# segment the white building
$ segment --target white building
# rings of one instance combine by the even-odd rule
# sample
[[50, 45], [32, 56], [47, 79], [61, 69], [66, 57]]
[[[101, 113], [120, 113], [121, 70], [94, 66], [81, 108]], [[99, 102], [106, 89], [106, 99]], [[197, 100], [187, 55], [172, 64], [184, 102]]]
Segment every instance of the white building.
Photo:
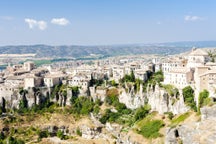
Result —
[[148, 80], [148, 71], [140, 69], [141, 70], [135, 70], [134, 72], [135, 78], [137, 78], [145, 82], [146, 81]]
[[24, 79], [24, 89], [33, 88], [34, 87], [38, 87], [42, 86], [43, 82], [43, 78], [42, 77], [38, 77], [33, 75], [28, 75], [30, 76], [26, 76]]
[[174, 69], [169, 72], [164, 73], [164, 84], [169, 84], [173, 85], [177, 88], [182, 89], [187, 86], [190, 85], [190, 84], [193, 80], [193, 71], [190, 69], [188, 69], [184, 67], [180, 68], [178, 68]]
[[83, 74], [78, 74], [72, 77], [73, 78], [68, 79], [68, 84], [71, 86], [77, 86], [82, 88], [83, 89], [87, 89], [89, 86], [90, 79], [85, 75]]
[[113, 75], [113, 79], [117, 82], [119, 81], [119, 79], [123, 78], [125, 75], [125, 68], [121, 66], [116, 65], [112, 67], [113, 73], [112, 71]]
[[183, 58], [179, 57], [174, 57], [176, 58], [169, 58], [162, 63], [162, 71], [165, 73], [170, 71], [179, 67], [185, 67], [187, 64], [187, 60]]
[[44, 79], [44, 85], [48, 87], [52, 87], [58, 84], [61, 84], [63, 79], [67, 76], [60, 74], [59, 75], [53, 74], [49, 74], [45, 76]]
[[204, 65], [204, 64], [210, 60], [210, 59], [207, 52], [201, 49], [199, 49], [193, 48], [192, 51], [188, 56], [188, 60], [187, 67], [189, 68], [193, 68]]

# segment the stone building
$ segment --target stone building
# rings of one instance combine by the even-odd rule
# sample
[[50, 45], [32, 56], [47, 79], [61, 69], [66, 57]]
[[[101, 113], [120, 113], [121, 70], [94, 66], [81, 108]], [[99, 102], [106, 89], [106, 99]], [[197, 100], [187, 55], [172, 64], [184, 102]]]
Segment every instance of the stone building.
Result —
[[68, 79], [68, 85], [71, 86], [77, 86], [82, 88], [83, 89], [88, 89], [90, 80], [90, 78], [83, 74], [78, 74]]
[[44, 79], [44, 85], [47, 87], [52, 87], [58, 84], [61, 84], [63, 79], [65, 79], [66, 76], [61, 74], [60, 75], [54, 74], [49, 74], [45, 76]]
[[188, 69], [184, 67], [180, 68], [178, 68], [174, 69], [169, 72], [164, 73], [164, 82], [162, 83], [166, 84], [170, 84], [173, 85], [177, 88], [181, 89], [187, 86], [192, 82], [194, 78], [193, 77], [193, 71], [192, 69]]
[[29, 75], [25, 77], [24, 80], [24, 89], [27, 89], [35, 87], [39, 87], [43, 85], [43, 79], [44, 78], [33, 75]]
[[23, 67], [24, 70], [30, 71], [34, 69], [35, 69], [35, 64], [34, 63], [29, 61], [30, 62], [24, 62]]
[[187, 59], [188, 59], [187, 67], [190, 68], [196, 68], [196, 67], [204, 65], [204, 64], [210, 60], [210, 59], [207, 52], [201, 49], [199, 49], [193, 48], [190, 54], [189, 54]]

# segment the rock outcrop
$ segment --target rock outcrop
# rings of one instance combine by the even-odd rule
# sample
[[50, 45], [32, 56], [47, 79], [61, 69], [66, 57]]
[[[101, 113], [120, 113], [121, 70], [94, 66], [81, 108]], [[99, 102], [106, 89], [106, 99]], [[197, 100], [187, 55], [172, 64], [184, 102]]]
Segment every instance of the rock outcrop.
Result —
[[140, 89], [136, 94], [133, 86], [129, 88], [125, 83], [126, 87], [126, 88], [121, 90], [123, 91], [121, 93], [119, 96], [119, 100], [120, 102], [125, 104], [128, 108], [133, 109], [143, 106], [148, 103], [151, 107], [152, 112], [153, 111], [157, 111], [160, 113], [158, 114], [163, 114], [166, 112], [172, 112], [173, 114], [177, 114], [184, 113], [190, 109], [184, 104], [184, 100], [183, 96], [181, 92], [177, 95], [175, 96], [171, 96], [167, 93], [165, 89], [162, 88], [157, 85], [153, 87], [154, 86], [150, 85], [147, 88], [147, 92], [143, 92], [143, 88], [141, 84], [140, 87]]
[[216, 134], [215, 136], [216, 130], [216, 124], [215, 126], [216, 120], [216, 106], [211, 106], [213, 107], [207, 107], [201, 108], [201, 121], [199, 122], [192, 122], [188, 123], [178, 126], [175, 128], [168, 128], [166, 132], [166, 136], [165, 141], [166, 144], [177, 144], [181, 141], [182, 143], [189, 144], [203, 144], [201, 143], [210, 144], [214, 144], [216, 141]]
[[98, 87], [92, 86], [94, 87], [89, 87], [91, 97], [92, 97], [95, 102], [97, 99], [98, 99], [103, 102], [104, 100], [105, 102], [107, 88], [102, 87]]
[[[126, 108], [135, 109], [139, 107], [144, 106], [146, 98], [145, 97], [143, 92], [143, 88], [141, 84], [139, 92], [136, 93], [134, 90], [134, 89], [133, 85], [132, 87], [128, 87], [127, 84], [125, 84], [126, 88], [124, 89], [122, 89], [122, 91], [120, 95], [119, 96], [119, 102], [123, 103], [128, 107]], [[125, 91], [127, 90], [128, 92]]]
[[153, 111], [157, 111], [160, 113], [158, 114], [163, 114], [166, 112], [171, 112], [174, 114], [179, 114], [187, 112], [190, 109], [185, 105], [183, 96], [180, 90], [179, 93], [179, 94], [175, 96], [170, 96], [166, 90], [162, 88], [161, 88], [157, 85], [155, 85], [155, 87], [149, 85], [147, 88], [147, 95], [148, 103], [151, 107], [152, 112]]
[[87, 125], [82, 125], [84, 126], [80, 127], [80, 129], [82, 133], [82, 137], [86, 139], [95, 139], [103, 137], [101, 135], [102, 127], [95, 127], [91, 128], [86, 126]]

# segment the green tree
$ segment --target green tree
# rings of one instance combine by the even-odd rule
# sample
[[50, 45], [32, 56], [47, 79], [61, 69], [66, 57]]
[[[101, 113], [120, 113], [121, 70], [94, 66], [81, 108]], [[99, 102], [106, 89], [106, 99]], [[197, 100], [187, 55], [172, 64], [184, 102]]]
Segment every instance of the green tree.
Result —
[[205, 89], [201, 92], [200, 91], [199, 98], [199, 103], [198, 101], [199, 106], [198, 104], [199, 108], [200, 108], [208, 104], [205, 102], [207, 101], [209, 96], [209, 92]]
[[19, 93], [21, 96], [22, 97], [19, 103], [19, 109], [22, 110], [29, 108], [28, 107], [28, 99], [27, 101], [26, 94], [29, 92], [27, 90], [21, 89], [20, 89]]
[[209, 58], [210, 56], [211, 62], [215, 62], [216, 55], [216, 51], [214, 50], [211, 50], [207, 51]]
[[196, 102], [195, 104], [194, 97], [194, 91], [191, 86], [186, 86], [188, 87], [183, 88], [183, 95], [185, 104], [191, 107], [191, 109], [194, 109], [192, 110], [197, 111]]
[[163, 72], [161, 70], [153, 74], [153, 78], [155, 82], [156, 81], [158, 83], [162, 82], [164, 79]]
[[71, 91], [72, 95], [71, 100], [70, 98], [70, 103], [73, 104], [78, 97], [79, 93], [79, 87], [77, 86], [72, 86], [74, 87], [69, 87]]
[[94, 109], [94, 105], [95, 105], [94, 103], [90, 98], [82, 96], [83, 97], [77, 97], [79, 98], [75, 99], [74, 103], [71, 103], [71, 109], [73, 113], [77, 114], [81, 114], [86, 115], [93, 111]]
[[55, 98], [57, 102], [59, 99], [59, 93], [61, 89], [62, 85], [63, 84], [57, 84], [59, 85], [55, 85], [53, 91], [52, 89], [51, 97], [52, 99]]
[[135, 77], [133, 69], [130, 74], [130, 82], [135, 82]]
[[135, 117], [135, 121], [143, 119], [149, 112], [150, 110], [150, 106], [149, 105], [145, 105], [144, 107], [137, 108], [135, 112], [134, 119]]
[[1, 110], [4, 114], [6, 111], [6, 101], [4, 97], [2, 97], [2, 103]]
[[47, 130], [43, 131], [39, 130], [38, 132], [37, 130], [38, 137], [38, 141], [41, 141], [42, 138], [47, 138], [49, 136], [49, 132]]

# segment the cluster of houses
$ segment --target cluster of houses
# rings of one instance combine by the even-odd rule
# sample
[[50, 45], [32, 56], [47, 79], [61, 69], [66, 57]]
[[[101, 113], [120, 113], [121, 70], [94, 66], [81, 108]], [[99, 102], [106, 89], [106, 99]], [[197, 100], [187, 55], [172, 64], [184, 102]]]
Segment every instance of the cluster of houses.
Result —
[[136, 78], [138, 78], [145, 82], [148, 78], [148, 72], [150, 71], [154, 72], [162, 70], [164, 74], [164, 79], [163, 84], [170, 84], [174, 86], [179, 89], [183, 89], [185, 87], [189, 85], [194, 89], [197, 97], [202, 90], [206, 89], [210, 92], [210, 96], [214, 97], [216, 90], [216, 63], [210, 62], [210, 58], [208, 54], [205, 50], [193, 48], [191, 52], [187, 54], [180, 56], [159, 57], [145, 59], [139, 58], [129, 58], [113, 59], [111, 63], [109, 60], [105, 60], [97, 61], [94, 64], [88, 65], [84, 63], [80, 64], [75, 67], [70, 67], [65, 69], [53, 68], [50, 66], [36, 67], [33, 62], [25, 62], [22, 64], [13, 65], [9, 65], [5, 70], [0, 73], [0, 97], [11, 97], [20, 88], [29, 89], [35, 87], [41, 87], [50, 88], [62, 83], [71, 86], [76, 86], [80, 87], [84, 91], [88, 89], [90, 85], [91, 79], [104, 80], [102, 79], [113, 80], [117, 82], [127, 74], [130, 74], [132, 70]]
[[53, 68], [50, 66], [36, 67], [33, 62], [24, 62], [23, 64], [9, 65], [5, 70], [0, 73], [0, 97], [7, 97], [9, 101], [9, 99], [15, 92], [18, 93], [19, 88], [30, 89], [36, 87], [41, 87], [50, 88], [62, 83], [71, 86], [78, 86], [81, 90], [85, 91], [89, 88], [91, 79], [104, 80], [102, 79], [114, 80], [117, 82], [127, 74], [130, 74], [131, 70], [133, 70], [136, 77], [141, 79], [145, 81], [147, 80], [147, 73], [149, 70], [153, 71], [153, 63], [145, 64], [146, 63], [141, 63], [134, 61], [121, 62], [119, 61], [114, 64], [108, 64], [104, 65], [104, 64], [96, 60], [95, 64], [91, 65], [83, 64], [76, 67], [68, 68], [63, 70], [57, 68]]
[[199, 93], [205, 89], [209, 91], [210, 95], [210, 97], [215, 97], [216, 91], [216, 64], [215, 62], [211, 62], [211, 58], [209, 57], [208, 53], [205, 49], [201, 49], [193, 48], [191, 52], [189, 54], [180, 56], [176, 56], [165, 59], [164, 61], [160, 63], [162, 66], [162, 70], [164, 74], [164, 84], [170, 84], [174, 86], [179, 89], [182, 89], [187, 86], [191, 86], [195, 91], [196, 102], [197, 100], [198, 102], [198, 97]]

